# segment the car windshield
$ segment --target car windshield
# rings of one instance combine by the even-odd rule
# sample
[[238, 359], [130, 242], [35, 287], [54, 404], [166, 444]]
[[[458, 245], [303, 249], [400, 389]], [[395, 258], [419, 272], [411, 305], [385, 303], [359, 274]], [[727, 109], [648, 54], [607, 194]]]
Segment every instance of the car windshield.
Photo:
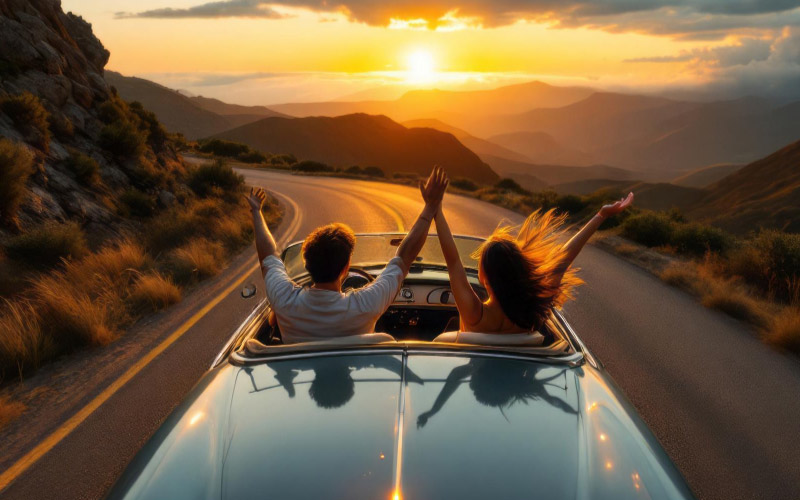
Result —
[[[356, 243], [350, 265], [360, 267], [383, 266], [396, 255], [397, 248], [405, 235], [399, 234], [377, 234], [373, 235], [356, 235]], [[415, 262], [417, 265], [440, 267], [447, 267], [437, 236], [432, 234], [427, 237], [426, 241]], [[466, 270], [478, 271], [478, 262], [470, 256], [485, 241], [479, 238], [460, 236], [454, 236], [455, 242], [462, 262]], [[306, 273], [301, 253], [302, 242], [297, 242], [288, 247], [284, 252], [283, 257], [288, 275], [294, 277]]]

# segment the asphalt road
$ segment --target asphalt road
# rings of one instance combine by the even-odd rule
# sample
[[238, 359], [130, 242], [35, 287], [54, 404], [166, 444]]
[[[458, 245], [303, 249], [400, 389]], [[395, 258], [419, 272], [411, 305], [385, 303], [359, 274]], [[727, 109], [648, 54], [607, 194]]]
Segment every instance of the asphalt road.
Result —
[[[585, 282], [577, 299], [565, 308], [568, 320], [635, 405], [701, 499], [797, 499], [800, 495], [800, 362], [762, 345], [745, 327], [723, 315], [703, 308], [688, 296], [635, 267], [589, 245], [578, 259]], [[0, 457], [0, 471], [10, 467], [42, 438], [57, 429], [52, 414], [68, 417], [99, 394], [146, 350], [164, 340], [175, 327], [218, 297], [220, 302], [44, 454], [0, 493], [2, 499], [61, 498], [95, 498], [102, 495], [141, 445], [202, 374], [234, 328], [254, 304], [239, 297], [236, 275], [231, 271], [206, 284], [183, 303], [139, 329], [142, 341], [123, 340], [113, 352], [92, 353], [83, 360], [87, 367], [102, 367], [55, 383], [57, 390], [74, 390], [76, 376], [84, 386], [84, 395], [78, 402], [64, 396], [51, 408], [32, 408], [24, 423], [42, 434], [4, 441]], [[285, 242], [301, 238], [317, 225], [333, 221], [345, 222], [358, 232], [407, 230], [422, 207], [418, 192], [409, 187], [332, 178], [298, 177], [271, 171], [241, 170], [251, 184], [263, 186], [281, 197], [288, 211], [277, 233]], [[520, 223], [520, 215], [467, 198], [451, 196], [444, 205], [455, 233], [485, 236], [503, 219]], [[255, 257], [243, 254], [231, 267], [255, 265]], [[258, 282], [255, 271], [248, 280]]]

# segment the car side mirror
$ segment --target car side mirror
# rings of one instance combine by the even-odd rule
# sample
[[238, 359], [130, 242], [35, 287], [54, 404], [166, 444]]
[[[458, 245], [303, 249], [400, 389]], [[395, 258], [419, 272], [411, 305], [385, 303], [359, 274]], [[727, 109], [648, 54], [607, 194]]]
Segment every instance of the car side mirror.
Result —
[[244, 298], [251, 298], [255, 296], [257, 291], [257, 288], [255, 284], [251, 283], [249, 283], [242, 288], [241, 292], [241, 296]]

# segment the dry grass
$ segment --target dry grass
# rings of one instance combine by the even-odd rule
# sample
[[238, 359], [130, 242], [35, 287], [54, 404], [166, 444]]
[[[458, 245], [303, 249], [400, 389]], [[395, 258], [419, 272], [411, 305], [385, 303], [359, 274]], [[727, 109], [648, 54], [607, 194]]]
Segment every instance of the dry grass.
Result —
[[119, 305], [119, 300], [115, 296], [107, 294], [92, 297], [84, 291], [72, 287], [61, 272], [53, 275], [40, 278], [33, 286], [33, 293], [43, 330], [52, 337], [62, 350], [70, 350], [85, 345], [96, 346], [109, 344], [116, 336], [115, 325], [119, 324], [122, 313], [115, 305]]
[[3, 305], [3, 309], [0, 315], [0, 381], [9, 374], [21, 377], [23, 373], [38, 368], [43, 362], [52, 357], [55, 351], [51, 337], [45, 335], [42, 330], [36, 310], [29, 301], [6, 301]]
[[138, 273], [150, 266], [150, 260], [141, 246], [129, 240], [124, 240], [116, 245], [103, 248], [99, 252], [88, 256], [80, 261], [66, 263], [64, 270], [65, 276], [73, 285], [79, 283], [85, 288], [95, 288], [99, 285], [106, 286], [127, 287]]
[[181, 297], [181, 290], [169, 279], [154, 271], [153, 273], [140, 276], [133, 287], [128, 299], [131, 304], [138, 310], [145, 310], [156, 311], [167, 307], [180, 301]]
[[19, 402], [11, 400], [8, 396], [0, 396], [0, 430], [22, 415], [26, 411], [27, 407], [23, 404]]
[[176, 282], [183, 284], [191, 283], [197, 280], [213, 276], [219, 273], [224, 260], [224, 253], [221, 243], [212, 242], [204, 238], [196, 238], [171, 252], [167, 259], [166, 269]]
[[772, 344], [796, 353], [800, 353], [800, 308], [794, 307], [788, 307], [774, 317], [770, 328], [765, 333], [765, 339]]

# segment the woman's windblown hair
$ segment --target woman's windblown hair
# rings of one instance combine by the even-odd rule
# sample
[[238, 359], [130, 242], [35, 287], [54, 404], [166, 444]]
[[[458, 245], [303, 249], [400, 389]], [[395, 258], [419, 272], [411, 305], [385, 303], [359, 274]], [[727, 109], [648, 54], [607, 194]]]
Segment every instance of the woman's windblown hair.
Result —
[[512, 236], [513, 227], [500, 225], [472, 257], [479, 259], [485, 277], [504, 314], [517, 326], [527, 329], [538, 329], [549, 316], [551, 308], [558, 307], [571, 298], [574, 288], [583, 282], [576, 276], [576, 269], [565, 269], [564, 232], [563, 226], [567, 215], [556, 215], [553, 209], [544, 213], [537, 211], [530, 215], [522, 225], [516, 237]]

